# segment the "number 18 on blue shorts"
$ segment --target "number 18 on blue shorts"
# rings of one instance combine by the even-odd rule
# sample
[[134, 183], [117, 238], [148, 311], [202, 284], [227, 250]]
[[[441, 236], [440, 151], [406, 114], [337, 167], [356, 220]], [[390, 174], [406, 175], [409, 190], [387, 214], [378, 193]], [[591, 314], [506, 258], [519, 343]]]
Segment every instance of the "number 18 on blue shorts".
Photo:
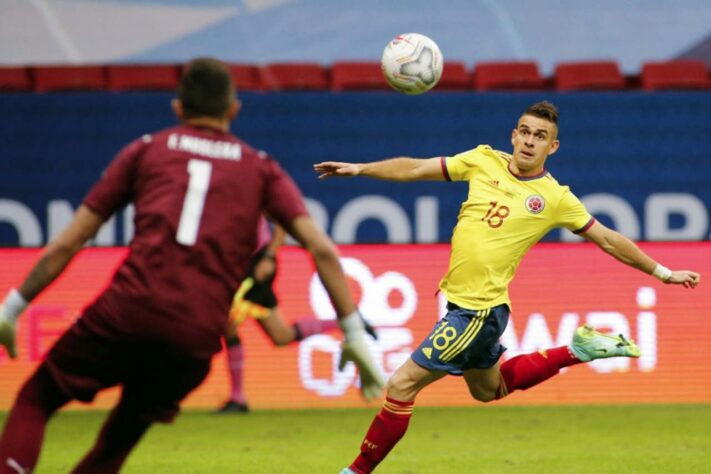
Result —
[[436, 324], [431, 332], [414, 352], [411, 356], [414, 362], [426, 369], [445, 371], [454, 375], [461, 375], [464, 370], [471, 369], [485, 369], [494, 365], [506, 349], [498, 340], [507, 326], [510, 311], [507, 305], [503, 304], [485, 310], [468, 310], [449, 303], [447, 314]]

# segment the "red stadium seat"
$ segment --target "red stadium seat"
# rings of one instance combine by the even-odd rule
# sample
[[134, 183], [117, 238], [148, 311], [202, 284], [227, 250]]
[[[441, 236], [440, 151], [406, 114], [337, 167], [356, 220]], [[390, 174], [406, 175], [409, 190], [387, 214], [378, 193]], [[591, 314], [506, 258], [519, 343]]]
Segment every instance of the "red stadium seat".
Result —
[[615, 89], [620, 90], [625, 89], [626, 84], [625, 79], [621, 73], [617, 63], [614, 61], [603, 61], [567, 62], [556, 65], [554, 75], [556, 89], [562, 91], [587, 90], [604, 90]]
[[332, 88], [335, 91], [352, 90], [392, 90], [384, 78], [382, 72], [380, 62], [356, 61], [339, 61], [333, 63], [331, 69], [331, 76]]
[[532, 61], [515, 61], [511, 62], [484, 62], [476, 64], [473, 75], [473, 83], [474, 89], [482, 91], [491, 90], [532, 90], [544, 88], [545, 82], [538, 69], [537, 63]]
[[179, 66], [175, 65], [155, 65], [143, 64], [141, 65], [111, 65], [107, 67], [108, 85], [108, 89], [112, 91], [137, 90], [175, 90], [178, 84], [179, 78]]
[[464, 63], [458, 62], [445, 62], [443, 65], [443, 71], [441, 79], [435, 88], [435, 90], [459, 90], [468, 89], [471, 83], [471, 79]]
[[326, 90], [329, 86], [329, 82], [327, 69], [323, 66], [317, 63], [274, 63], [263, 66], [260, 70], [263, 84], [270, 90]]
[[644, 64], [642, 69], [641, 80], [643, 89], [650, 91], [654, 90], [677, 89], [703, 89], [711, 87], [706, 67], [704, 62], [700, 60], [676, 60], [678, 61], [660, 62], [649, 62]]
[[39, 92], [75, 90], [102, 90], [106, 88], [106, 71], [104, 67], [100, 66], [38, 66], [31, 69], [34, 74], [34, 82], [35, 90]]
[[32, 91], [32, 86], [29, 69], [25, 67], [0, 67], [0, 91]]
[[260, 72], [260, 68], [258, 66], [247, 64], [227, 64], [238, 92], [241, 91], [261, 91], [265, 89]]

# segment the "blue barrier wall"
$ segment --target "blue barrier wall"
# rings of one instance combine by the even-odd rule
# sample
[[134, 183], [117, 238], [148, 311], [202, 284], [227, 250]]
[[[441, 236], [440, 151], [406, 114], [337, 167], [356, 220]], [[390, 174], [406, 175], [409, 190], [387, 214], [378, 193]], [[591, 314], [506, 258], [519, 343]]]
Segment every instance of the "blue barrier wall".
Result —
[[[398, 155], [425, 157], [454, 154], [484, 143], [510, 151], [510, 133], [519, 115], [530, 103], [547, 98], [560, 107], [561, 149], [547, 163], [554, 176], [572, 189], [601, 220], [638, 240], [699, 240], [708, 238], [711, 203], [711, 93], [680, 93], [433, 93], [412, 97], [387, 92], [339, 93], [298, 93], [242, 94], [243, 112], [233, 125], [234, 133], [275, 156], [299, 183], [309, 200], [311, 210], [338, 242], [410, 242], [447, 241], [467, 188], [461, 183], [422, 183], [394, 184], [364, 179], [318, 181], [311, 165], [322, 160], [367, 161]], [[172, 93], [56, 93], [52, 94], [0, 94], [0, 143], [3, 147], [0, 180], [0, 245], [41, 245], [62, 227], [93, 181], [123, 144], [147, 132], [174, 124], [169, 105]], [[97, 240], [103, 245], [122, 244], [130, 230], [130, 213], [109, 224]], [[548, 239], [568, 239], [556, 231]]]

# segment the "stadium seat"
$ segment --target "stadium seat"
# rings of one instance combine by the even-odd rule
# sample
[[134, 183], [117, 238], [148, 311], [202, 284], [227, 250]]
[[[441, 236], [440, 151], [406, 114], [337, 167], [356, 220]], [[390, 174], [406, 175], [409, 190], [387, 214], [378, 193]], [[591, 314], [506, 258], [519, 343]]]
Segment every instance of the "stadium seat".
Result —
[[22, 91], [28, 91], [32, 90], [32, 86], [29, 69], [25, 67], [0, 67], [0, 91], [13, 91], [17, 92]]
[[678, 61], [660, 62], [648, 62], [643, 65], [641, 77], [641, 81], [643, 89], [649, 91], [655, 90], [676, 89], [702, 89], [711, 87], [711, 83], [709, 79], [707, 70], [704, 62], [700, 60], [676, 60]]
[[107, 67], [108, 89], [112, 91], [139, 90], [175, 90], [178, 84], [179, 78], [179, 66], [163, 64], [162, 65], [146, 64], [139, 65], [111, 65]]
[[239, 94], [239, 91], [261, 91], [265, 89], [259, 67], [251, 64], [227, 64]]
[[568, 62], [556, 64], [554, 74], [555, 84], [555, 88], [560, 91], [591, 90], [607, 90], [612, 89], [621, 90], [625, 89], [626, 84], [624, 76], [621, 73], [618, 65], [615, 61], [607, 60], [602, 61]]
[[327, 68], [317, 63], [273, 63], [266, 65], [260, 69], [262, 81], [268, 90], [280, 91], [281, 90], [324, 90], [328, 89], [329, 84]]
[[464, 63], [458, 62], [444, 62], [442, 76], [439, 82], [435, 88], [435, 90], [459, 90], [468, 89], [471, 83], [471, 79]]
[[106, 88], [106, 71], [104, 67], [100, 66], [38, 66], [31, 69], [33, 73], [35, 90], [39, 92], [75, 90], [102, 90]]
[[483, 91], [490, 90], [527, 90], [540, 89], [544, 88], [545, 84], [544, 80], [540, 73], [536, 62], [530, 61], [515, 61], [511, 62], [487, 62], [477, 63], [474, 69], [472, 84], [475, 90]]
[[333, 91], [354, 90], [391, 90], [390, 86], [386, 82], [382, 74], [380, 62], [356, 61], [347, 62], [345, 61], [337, 61], [332, 64], [331, 71], [331, 82]]

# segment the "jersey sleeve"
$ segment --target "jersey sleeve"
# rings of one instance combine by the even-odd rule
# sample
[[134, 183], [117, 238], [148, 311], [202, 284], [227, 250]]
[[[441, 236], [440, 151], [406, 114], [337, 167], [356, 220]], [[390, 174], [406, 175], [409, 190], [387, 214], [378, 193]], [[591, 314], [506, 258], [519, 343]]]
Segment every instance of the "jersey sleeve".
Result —
[[596, 221], [588, 212], [580, 200], [570, 191], [568, 187], [564, 187], [564, 192], [557, 209], [557, 223], [559, 227], [564, 227], [576, 233], [580, 233], [586, 231]]
[[485, 145], [481, 145], [475, 149], [466, 151], [450, 157], [441, 157], [444, 177], [449, 181], [468, 181], [476, 168], [478, 159], [481, 157], [482, 148], [491, 149]]
[[267, 182], [264, 199], [266, 212], [275, 220], [285, 228], [290, 228], [290, 224], [296, 217], [308, 214], [301, 192], [296, 184], [293, 180], [281, 167], [276, 161], [270, 158], [265, 158], [266, 173], [268, 173]]
[[129, 203], [132, 197], [137, 159], [143, 151], [146, 144], [150, 141], [150, 137], [146, 136], [131, 143], [121, 150], [104, 171], [100, 179], [92, 188], [84, 199], [83, 204], [107, 219], [118, 210]]

